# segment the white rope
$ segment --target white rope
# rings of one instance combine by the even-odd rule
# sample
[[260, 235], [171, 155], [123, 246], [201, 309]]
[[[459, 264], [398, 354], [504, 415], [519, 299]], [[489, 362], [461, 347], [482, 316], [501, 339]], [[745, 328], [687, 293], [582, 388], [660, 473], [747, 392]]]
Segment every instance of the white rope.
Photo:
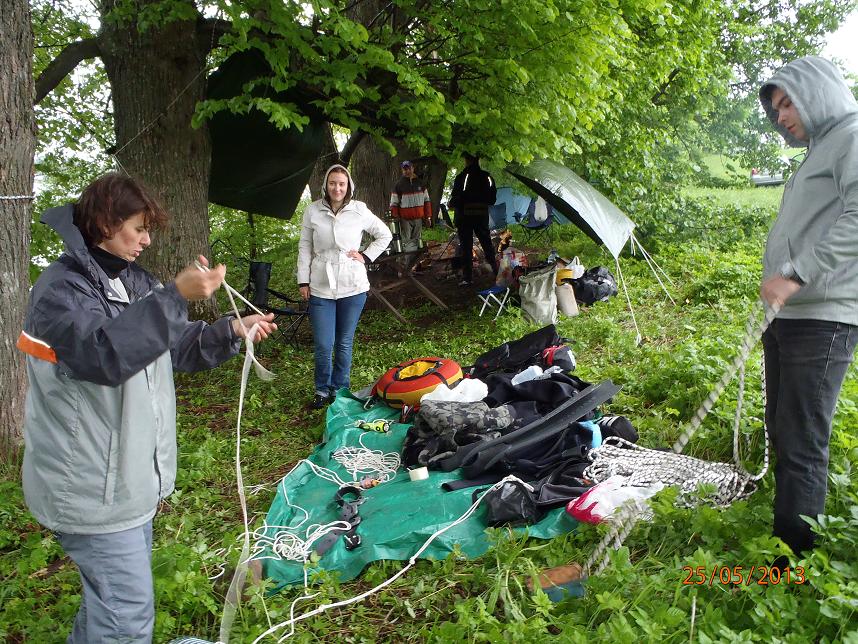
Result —
[[[664, 277], [671, 286], [675, 286], [675, 284], [670, 277], [660, 266], [641, 243], [632, 232], [631, 234], [631, 238], [643, 254], [656, 268]], [[669, 297], [671, 295], [667, 293]], [[657, 279], [658, 275], [656, 275]]]
[[401, 465], [401, 458], [399, 454], [394, 452], [386, 453], [368, 448], [363, 443], [363, 434], [359, 438], [360, 448], [345, 446], [340, 448], [333, 452], [332, 457], [349, 472], [355, 482], [358, 482], [359, 475], [363, 475], [361, 482], [365, 479], [384, 483], [388, 482], [394, 478]]
[[628, 292], [626, 284], [620, 265], [618, 258], [614, 257], [617, 270], [632, 318], [636, 333], [636, 344], [639, 345], [642, 340], [642, 336], [636, 320], [636, 318]]
[[35, 199], [35, 195], [0, 195], [0, 201], [27, 200], [31, 200]]
[[[719, 381], [695, 413], [685, 430], [673, 446], [674, 454], [688, 460], [692, 457], [681, 456], [682, 451], [733, 377], [742, 367], [747, 360], [752, 347], [759, 339], [780, 310], [778, 305], [768, 306], [758, 299], [754, 304], [746, 325], [745, 334], [738, 354], [727, 368]], [[599, 543], [583, 567], [584, 575], [599, 574], [608, 564], [607, 551], [612, 544], [615, 549], [619, 548], [645, 510], [645, 505], [637, 501], [625, 505], [618, 511], [609, 531]], [[752, 485], [764, 475], [768, 467], [768, 435], [765, 420], [764, 423], [765, 439], [764, 467], [758, 475], [747, 475], [747, 479], [742, 486], [742, 476], [738, 475], [734, 480], [728, 472], [721, 471], [723, 483], [732, 485], [737, 494], [744, 492], [746, 486]], [[734, 459], [738, 468], [732, 471], [744, 470], [738, 463], [738, 442], [736, 437], [738, 425], [734, 423]], [[709, 466], [725, 465], [708, 463], [694, 459]], [[741, 406], [741, 393], [737, 401], [737, 407]], [[687, 464], [687, 461], [675, 461], [676, 464]], [[762, 320], [758, 321], [761, 309], [763, 313]]]
[[[694, 507], [701, 501], [707, 501], [716, 507], [725, 507], [736, 501], [750, 496], [756, 489], [754, 481], [759, 479], [764, 473], [753, 476], [739, 466], [733, 464], [711, 462], [686, 455], [642, 447], [616, 436], [611, 436], [588, 454], [593, 461], [584, 472], [584, 477], [599, 483], [612, 476], [623, 476], [626, 480], [624, 485], [648, 487], [660, 483], [666, 486], [676, 486], [680, 489], [676, 504], [682, 507]], [[715, 490], [708, 498], [697, 498], [695, 495], [702, 484], [714, 485]]]
[[436, 538], [465, 521], [474, 513], [487, 494], [510, 481], [520, 481], [517, 477], [509, 475], [483, 492], [479, 497], [459, 518], [432, 534], [420, 548], [411, 556], [406, 565], [387, 580], [368, 590], [352, 598], [328, 604], [324, 604], [308, 612], [295, 617], [294, 610], [296, 602], [315, 597], [303, 595], [294, 601], [290, 610], [290, 618], [271, 627], [254, 640], [252, 644], [258, 644], [261, 640], [277, 631], [287, 627], [291, 627], [290, 632], [280, 638], [279, 643], [292, 636], [295, 631], [294, 625], [299, 622], [310, 618], [334, 608], [346, 606], [361, 601], [388, 586], [406, 573], [416, 562], [420, 556]]
[[[230, 630], [235, 617], [238, 603], [247, 573], [247, 563], [250, 547], [248, 514], [241, 465], [241, 421], [247, 384], [251, 365], [253, 365], [258, 376], [264, 380], [271, 380], [275, 375], [263, 367], [255, 357], [253, 341], [259, 330], [259, 323], [254, 324], [250, 329], [246, 327], [233, 297], [233, 293], [238, 293], [223, 279], [222, 284], [227, 293], [233, 311], [244, 332], [245, 340], [245, 358], [242, 369], [236, 426], [236, 444], [235, 461], [236, 479], [244, 528], [242, 548], [238, 563], [226, 596], [224, 611], [221, 621], [219, 641], [228, 644]], [[197, 263], [197, 267], [202, 271], [207, 272], [209, 268]]]
[[665, 285], [659, 276], [659, 272], [661, 272], [671, 285], [675, 287], [675, 285], [667, 274], [660, 267], [636, 238], [632, 233], [630, 238], [633, 242], [633, 247], [635, 243], [641, 250], [644, 258], [658, 282], [669, 299], [674, 306], [676, 303]]

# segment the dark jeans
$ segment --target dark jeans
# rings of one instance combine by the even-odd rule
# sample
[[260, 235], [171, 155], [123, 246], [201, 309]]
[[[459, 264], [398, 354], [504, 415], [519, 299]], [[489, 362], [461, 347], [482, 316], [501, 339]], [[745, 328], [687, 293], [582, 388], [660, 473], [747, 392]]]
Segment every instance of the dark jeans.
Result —
[[311, 296], [309, 300], [309, 317], [313, 331], [315, 370], [314, 383], [316, 393], [327, 395], [341, 388], [350, 386], [350, 374], [354, 334], [368, 295], [365, 291], [359, 294], [335, 300]]
[[497, 275], [497, 263], [489, 229], [489, 220], [488, 207], [480, 208], [468, 207], [464, 212], [456, 212], [456, 223], [460, 245], [460, 255], [464, 279], [472, 282], [473, 260], [473, 236], [476, 235], [483, 249], [486, 259]]
[[766, 419], [776, 455], [775, 474], [774, 535], [781, 538], [797, 554], [814, 547], [815, 536], [801, 514], [815, 518], [824, 511], [827, 483], [831, 421], [846, 371], [851, 362], [858, 337], [856, 327], [842, 323], [805, 319], [801, 320], [777, 319], [763, 335], [767, 392]]

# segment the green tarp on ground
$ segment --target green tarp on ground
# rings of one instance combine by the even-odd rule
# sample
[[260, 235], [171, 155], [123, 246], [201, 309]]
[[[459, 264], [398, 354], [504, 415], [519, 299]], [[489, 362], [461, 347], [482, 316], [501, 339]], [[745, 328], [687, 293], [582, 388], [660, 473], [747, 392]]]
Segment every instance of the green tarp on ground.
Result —
[[[392, 481], [363, 492], [366, 500], [358, 509], [362, 520], [358, 528], [363, 544], [348, 552], [341, 537], [310, 571], [338, 571], [341, 582], [353, 579], [371, 562], [384, 559], [408, 560], [432, 534], [461, 516], [471, 505], [474, 488], [448, 492], [441, 490], [441, 483], [460, 478], [460, 470], [447, 473], [430, 471], [428, 480], [412, 482], [403, 468]], [[342, 446], [358, 446], [361, 434], [364, 446], [386, 452], [400, 452], [409, 425], [394, 423], [388, 433], [364, 432], [354, 426], [354, 420], [398, 419], [399, 412], [380, 403], [368, 410], [363, 410], [363, 402], [351, 396], [347, 390], [341, 390], [328, 410], [324, 442], [307, 458], [317, 465], [334, 470], [344, 480], [349, 480], [349, 475], [330, 455]], [[333, 499], [338, 486], [316, 476], [308, 465], [302, 464], [278, 485], [276, 496], [267, 516], [268, 526], [294, 526], [305, 517], [303, 513], [287, 504], [284, 492], [288, 494], [290, 502], [305, 509], [309, 514], [299, 533], [311, 525], [329, 523], [338, 519], [339, 508]], [[481, 506], [471, 518], [437, 538], [423, 554], [423, 558], [444, 559], [457, 547], [467, 557], [477, 557], [489, 550], [490, 544], [485, 522], [485, 509]], [[264, 559], [264, 575], [274, 581], [276, 590], [304, 582], [304, 566], [295, 562], [271, 559]], [[537, 524], [526, 528], [532, 537], [549, 538], [571, 531], [576, 523], [561, 507], [551, 511]], [[270, 527], [269, 536], [278, 530]]]

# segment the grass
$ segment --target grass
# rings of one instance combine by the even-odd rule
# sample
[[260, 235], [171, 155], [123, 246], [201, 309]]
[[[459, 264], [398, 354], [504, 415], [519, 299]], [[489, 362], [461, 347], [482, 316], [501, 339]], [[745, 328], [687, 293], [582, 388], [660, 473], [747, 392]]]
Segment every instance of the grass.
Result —
[[707, 203], [720, 206], [729, 206], [739, 208], [763, 208], [769, 210], [776, 211], [780, 203], [783, 192], [783, 186], [776, 186], [754, 187], [728, 189], [718, 188], [692, 187], [683, 189], [683, 195], [692, 200], [702, 203]]
[[[421, 561], [398, 582], [361, 603], [309, 619], [298, 626], [294, 641], [393, 642], [689, 642], [844, 642], [858, 639], [858, 569], [854, 555], [858, 540], [858, 491], [853, 476], [858, 458], [858, 377], [852, 368], [840, 400], [832, 444], [830, 493], [822, 547], [805, 563], [808, 584], [730, 587], [686, 584], [683, 567], [749, 566], [762, 564], [779, 552], [779, 543], [770, 536], [773, 484], [770, 472], [755, 495], [724, 510], [674, 508], [671, 491], [660, 494], [652, 522], [638, 524], [603, 574], [589, 581], [586, 597], [552, 605], [543, 594], [529, 594], [523, 582], [539, 568], [586, 560], [605, 527], [581, 526], [576, 532], [543, 542], [492, 529], [495, 548], [479, 560]], [[699, 191], [692, 197], [720, 203], [735, 199], [736, 209], [721, 212], [726, 231], [737, 214], [756, 207], [766, 213], [728, 244], [702, 231], [692, 242], [661, 240], [657, 260], [676, 283], [672, 306], [640, 257], [622, 261], [644, 342], [636, 346], [634, 325], [622, 295], [560, 322], [560, 334], [572, 337], [580, 377], [593, 381], [610, 378], [623, 387], [608, 409], [630, 417], [646, 446], [670, 445], [731, 360], [757, 289], [765, 223], [773, 216], [771, 196], [779, 189]], [[156, 643], [185, 634], [215, 639], [228, 577], [209, 580], [221, 567], [234, 565], [241, 526], [232, 460], [240, 363], [236, 360], [208, 373], [178, 376], [179, 466], [178, 490], [156, 518], [153, 564], [157, 595]], [[80, 591], [76, 573], [52, 537], [25, 510], [16, 471], [6, 470], [0, 480], [0, 641], [61, 642], [70, 628]], [[320, 440], [323, 415], [304, 406], [312, 389], [312, 351], [270, 344], [262, 349], [262, 359], [279, 377], [272, 384], [251, 379], [243, 423], [242, 451], [245, 482], [268, 486], [247, 499], [252, 523], [258, 525], [270, 504], [277, 481]], [[429, 354], [451, 356], [466, 365], [484, 350], [534, 329], [515, 310], [494, 324], [477, 316], [476, 301], [462, 299], [443, 317], [425, 304], [404, 309], [413, 326], [403, 326], [381, 311], [367, 310], [358, 328], [352, 384], [367, 385], [401, 359]], [[286, 618], [300, 589], [269, 596], [253, 587], [237, 616], [232, 642], [250, 642], [270, 625]], [[730, 460], [732, 416], [737, 393], [733, 384], [685, 451], [709, 460]], [[401, 561], [371, 564], [357, 581], [344, 584], [329, 574], [312, 587], [319, 596], [299, 604], [298, 612], [364, 592], [401, 569]], [[762, 460], [761, 396], [757, 351], [749, 365], [741, 443], [751, 470]], [[579, 255], [586, 265], [613, 263], [591, 241], [567, 226], [552, 242], [563, 255]], [[274, 269], [287, 273], [288, 259]]]

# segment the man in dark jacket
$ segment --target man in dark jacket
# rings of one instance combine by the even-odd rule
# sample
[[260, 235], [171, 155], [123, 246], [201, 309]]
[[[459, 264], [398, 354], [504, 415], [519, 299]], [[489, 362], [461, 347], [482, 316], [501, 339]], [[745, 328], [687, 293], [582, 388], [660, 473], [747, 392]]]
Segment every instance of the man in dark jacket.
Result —
[[456, 213], [455, 221], [460, 242], [460, 257], [463, 273], [463, 278], [459, 286], [468, 286], [472, 284], [473, 258], [473, 235], [476, 234], [484, 251], [486, 260], [492, 266], [493, 272], [497, 273], [497, 264], [489, 230], [489, 207], [495, 203], [497, 195], [496, 185], [491, 175], [480, 167], [478, 157], [471, 154], [465, 154], [465, 168], [454, 180], [450, 202]]
[[840, 389], [858, 341], [858, 105], [836, 67], [829, 61], [811, 55], [787, 64], [760, 88], [760, 98], [767, 115], [789, 145], [808, 148], [805, 159], [786, 184], [780, 210], [766, 241], [761, 297], [768, 303], [782, 308], [763, 337], [767, 394], [766, 417], [776, 456], [775, 476], [774, 531], [797, 555], [813, 547], [815, 537], [803, 516], [815, 518], [825, 510], [831, 423]]

